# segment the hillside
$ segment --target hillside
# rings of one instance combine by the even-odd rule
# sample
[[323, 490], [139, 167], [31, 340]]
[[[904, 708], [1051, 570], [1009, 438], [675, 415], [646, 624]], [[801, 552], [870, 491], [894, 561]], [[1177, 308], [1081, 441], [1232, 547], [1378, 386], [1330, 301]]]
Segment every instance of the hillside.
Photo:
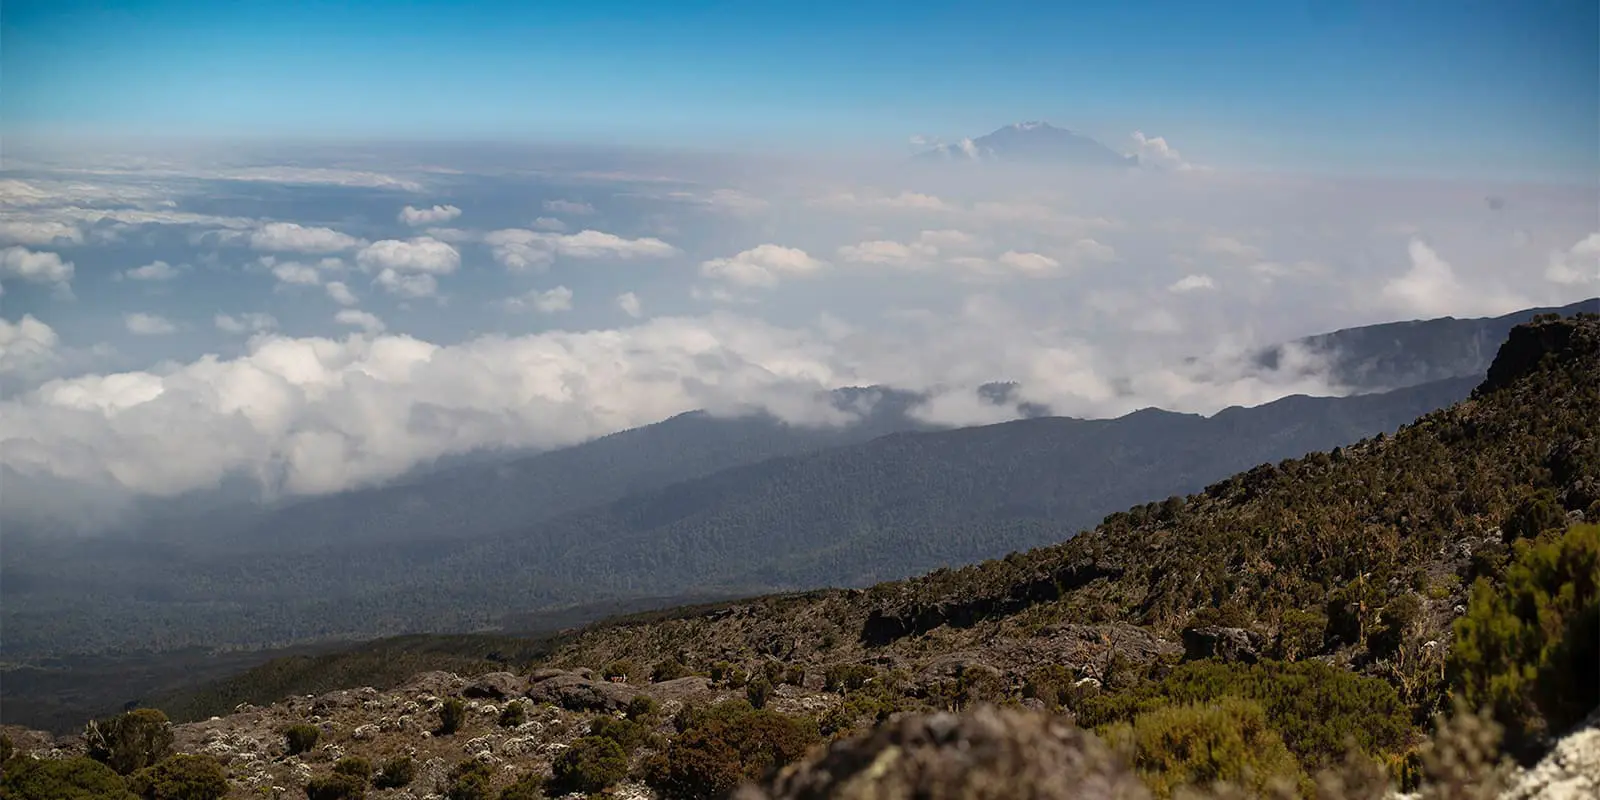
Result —
[[[1095, 529], [1061, 543], [992, 561], [859, 590], [829, 590], [624, 618], [571, 633], [524, 670], [469, 679], [421, 675], [390, 693], [375, 688], [293, 700], [179, 728], [180, 746], [221, 756], [239, 788], [307, 780], [350, 753], [377, 761], [410, 749], [427, 780], [385, 796], [418, 796], [463, 779], [449, 764], [471, 755], [497, 770], [483, 780], [500, 786], [523, 774], [551, 774], [567, 789], [580, 760], [633, 796], [721, 796], [742, 778], [795, 759], [821, 736], [847, 736], [897, 712], [1006, 704], [1059, 713], [1111, 740], [1158, 797], [1191, 780], [1297, 778], [1302, 792], [1318, 770], [1383, 771], [1406, 784], [1441, 779], [1433, 748], [1494, 746], [1460, 715], [1429, 746], [1427, 729], [1452, 689], [1476, 697], [1463, 672], [1478, 668], [1456, 633], [1487, 635], [1497, 588], [1511, 591], [1564, 562], [1543, 560], [1570, 550], [1573, 582], [1541, 603], [1576, 613], [1534, 649], [1567, 654], [1549, 680], [1574, 680], [1561, 715], [1542, 698], [1533, 717], [1503, 716], [1509, 743], [1536, 758], [1552, 735], [1581, 722], [1600, 699], [1591, 685], [1600, 651], [1589, 615], [1600, 613], [1600, 528], [1568, 525], [1572, 518], [1600, 516], [1600, 316], [1516, 327], [1471, 398], [1357, 445], [1250, 469], [1189, 496], [1113, 514]], [[1158, 744], [1158, 732], [1186, 726], [1239, 737], [1216, 767], [1188, 766]], [[297, 719], [320, 725], [328, 747], [304, 756], [283, 756], [274, 733]], [[461, 733], [423, 736], [452, 695], [472, 702]], [[492, 722], [509, 699], [525, 695], [534, 702], [525, 721], [504, 730]], [[1096, 748], [1077, 733], [1049, 734], [1081, 754]], [[710, 703], [743, 694], [766, 711]], [[1457, 766], [1487, 763], [1481, 751], [1449, 756]], [[272, 691], [299, 692], [292, 682], [277, 681]]]
[[1531, 308], [1492, 318], [1457, 319], [1452, 317], [1387, 323], [1347, 329], [1306, 337], [1256, 353], [1256, 362], [1265, 368], [1276, 370], [1285, 366], [1285, 352], [1293, 348], [1313, 356], [1307, 362], [1328, 373], [1331, 382], [1359, 392], [1382, 391], [1463, 376], [1482, 376], [1512, 328], [1542, 314], [1555, 313], [1565, 317], [1582, 312], [1600, 313], [1600, 299], [1592, 298], [1557, 308]]

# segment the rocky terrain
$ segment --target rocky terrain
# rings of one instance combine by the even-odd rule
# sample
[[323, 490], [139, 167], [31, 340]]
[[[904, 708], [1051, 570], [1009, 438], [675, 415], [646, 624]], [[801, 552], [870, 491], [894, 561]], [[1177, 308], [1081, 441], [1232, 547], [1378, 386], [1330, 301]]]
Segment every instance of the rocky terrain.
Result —
[[[1515, 329], [1471, 399], [1354, 446], [1255, 468], [1189, 496], [1133, 508], [1062, 544], [862, 590], [827, 590], [634, 615], [587, 627], [541, 644], [533, 661], [467, 675], [431, 671], [391, 685], [254, 698], [214, 717], [172, 725], [170, 747], [154, 717], [120, 727], [113, 721], [66, 739], [9, 729], [14, 771], [91, 752], [148, 788], [151, 765], [169, 750], [214, 758], [231, 797], [395, 797], [517, 800], [543, 794], [640, 798], [805, 798], [1172, 797], [1202, 789], [1217, 797], [1377, 798], [1402, 788], [1424, 798], [1584, 798], [1599, 784], [1600, 526], [1582, 524], [1600, 514], [1600, 317], [1540, 320]], [[6, 789], [3, 800], [39, 797]]]

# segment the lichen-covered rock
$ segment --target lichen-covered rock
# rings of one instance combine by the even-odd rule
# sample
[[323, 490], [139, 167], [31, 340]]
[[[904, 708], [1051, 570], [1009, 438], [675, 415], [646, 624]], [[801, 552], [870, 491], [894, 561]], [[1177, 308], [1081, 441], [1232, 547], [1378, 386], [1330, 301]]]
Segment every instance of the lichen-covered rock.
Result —
[[494, 672], [480, 676], [461, 691], [465, 698], [501, 700], [521, 695], [526, 690], [527, 682], [517, 675], [507, 672]]
[[526, 696], [535, 702], [549, 703], [571, 711], [601, 711], [612, 712], [624, 709], [639, 691], [627, 685], [602, 681], [597, 681], [577, 673], [561, 673], [536, 682], [527, 691]]
[[1503, 800], [1589, 800], [1600, 796], [1600, 709], [1596, 709], [1582, 725], [1559, 740], [1551, 751], [1532, 768], [1521, 773], [1516, 778], [1511, 789], [1502, 795]]
[[985, 707], [959, 715], [944, 713], [898, 716], [866, 736], [837, 743], [821, 754], [786, 768], [763, 788], [747, 786], [736, 795], [737, 800], [1037, 800], [1145, 800], [1150, 794], [1138, 779], [1101, 741], [1058, 718], [1036, 713]]

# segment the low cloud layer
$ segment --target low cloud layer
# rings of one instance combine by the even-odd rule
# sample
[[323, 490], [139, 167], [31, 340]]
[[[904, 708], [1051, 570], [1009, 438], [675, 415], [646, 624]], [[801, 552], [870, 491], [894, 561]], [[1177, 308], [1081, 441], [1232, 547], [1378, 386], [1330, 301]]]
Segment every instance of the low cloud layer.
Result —
[[1150, 406], [1205, 413], [1298, 393], [1339, 394], [1313, 360], [1265, 373], [1246, 356], [1254, 347], [1340, 327], [1422, 317], [1491, 315], [1539, 304], [1568, 303], [1600, 292], [1600, 207], [1591, 193], [1563, 187], [1342, 181], [1197, 169], [1164, 138], [1134, 137], [1140, 157], [1167, 167], [1115, 175], [776, 162], [718, 172], [666, 158], [624, 169], [543, 170], [509, 188], [502, 174], [442, 167], [446, 154], [385, 165], [366, 160], [291, 167], [211, 163], [150, 169], [108, 162], [67, 174], [0, 178], [0, 290], [0, 467], [9, 475], [85, 496], [181, 495], [242, 475], [271, 495], [327, 492], [387, 480], [433, 459], [488, 448], [555, 448], [699, 408], [727, 414], [764, 410], [801, 425], [846, 425], [852, 418], [823, 399], [834, 387], [879, 385], [925, 393], [920, 417], [947, 426], [999, 422], [1019, 411], [980, 400], [975, 389], [994, 380], [1019, 382], [1017, 401], [1076, 416], [1111, 416]]

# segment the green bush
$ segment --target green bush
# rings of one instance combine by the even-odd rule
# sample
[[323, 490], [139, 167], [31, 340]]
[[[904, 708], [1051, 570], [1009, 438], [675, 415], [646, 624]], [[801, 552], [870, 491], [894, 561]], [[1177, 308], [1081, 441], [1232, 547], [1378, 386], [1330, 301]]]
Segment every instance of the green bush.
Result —
[[625, 777], [628, 769], [627, 755], [619, 744], [612, 739], [596, 736], [587, 736], [578, 739], [555, 759], [552, 765], [552, 786], [560, 793], [580, 792], [591, 793], [605, 789]]
[[225, 770], [216, 759], [208, 755], [179, 754], [170, 757], [137, 773], [130, 782], [132, 790], [146, 800], [218, 800], [228, 794], [229, 786]]
[[1325, 632], [1328, 627], [1328, 621], [1325, 615], [1314, 612], [1295, 609], [1290, 609], [1283, 613], [1279, 622], [1278, 631], [1275, 641], [1275, 655], [1282, 660], [1297, 661], [1316, 654], [1322, 650]]
[[304, 790], [308, 800], [358, 800], [366, 795], [367, 781], [352, 775], [334, 773], [311, 778], [307, 783]]
[[474, 759], [467, 759], [457, 763], [452, 769], [442, 792], [447, 800], [491, 800], [492, 771], [489, 765]]
[[545, 780], [542, 775], [532, 774], [525, 774], [500, 792], [497, 800], [544, 800], [545, 796], [544, 789]]
[[773, 685], [763, 676], [758, 676], [750, 681], [746, 686], [746, 697], [751, 706], [758, 709], [765, 707], [773, 691]]
[[635, 721], [608, 716], [600, 716], [591, 721], [589, 731], [590, 736], [609, 739], [617, 743], [626, 753], [630, 753], [640, 745], [649, 733], [645, 725]]
[[90, 757], [107, 765], [120, 774], [128, 775], [164, 759], [171, 754], [173, 735], [169, 721], [165, 714], [155, 709], [137, 709], [103, 721], [91, 721], [85, 729], [84, 737]]
[[666, 798], [673, 800], [692, 798], [725, 798], [743, 781], [758, 779], [769, 771], [796, 760], [819, 738], [816, 726], [808, 721], [754, 708], [742, 701], [727, 701], [689, 715], [682, 731], [663, 752], [652, 758], [646, 769], [646, 781]]
[[467, 711], [465, 704], [461, 699], [452, 697], [444, 700], [441, 704], [439, 710], [439, 727], [435, 730], [436, 735], [451, 735], [458, 731], [465, 720]]
[[6, 735], [0, 734], [0, 766], [11, 759], [15, 753], [15, 747], [14, 743], [10, 737]]
[[782, 682], [794, 686], [803, 687], [806, 674], [804, 667], [797, 665], [791, 665], [785, 669]]
[[625, 712], [628, 719], [643, 722], [654, 718], [659, 712], [659, 704], [649, 695], [639, 694], [630, 700]]
[[1127, 755], [1129, 762], [1158, 797], [1169, 798], [1178, 787], [1207, 787], [1225, 781], [1263, 795], [1268, 787], [1282, 781], [1299, 782], [1302, 778], [1300, 767], [1278, 734], [1269, 727], [1266, 711], [1256, 702], [1229, 697], [1213, 702], [1164, 707], [1138, 715], [1131, 723], [1117, 723], [1106, 732], [1108, 740]]
[[357, 777], [364, 781], [370, 780], [373, 773], [373, 768], [370, 761], [361, 757], [352, 756], [339, 759], [332, 768], [335, 773]]
[[747, 674], [740, 666], [726, 661], [716, 661], [710, 667], [710, 677], [713, 682], [726, 685], [731, 688], [742, 688], [747, 680]]
[[666, 659], [659, 662], [652, 668], [651, 681], [656, 683], [668, 681], [689, 676], [693, 674], [682, 662], [676, 659]]
[[296, 724], [287, 728], [284, 732], [286, 747], [289, 755], [296, 755], [308, 752], [315, 746], [320, 737], [321, 732], [317, 727], [307, 724]]
[[415, 776], [416, 769], [412, 758], [407, 755], [402, 755], [384, 762], [374, 775], [371, 782], [374, 787], [382, 789], [401, 788], [411, 783]]
[[526, 710], [525, 703], [518, 701], [509, 701], [502, 709], [498, 717], [498, 726], [508, 728], [512, 728], [522, 725], [526, 720]]
[[621, 678], [625, 681], [641, 673], [639, 667], [632, 660], [622, 659], [611, 662], [604, 667], [602, 674], [606, 679]]
[[1369, 649], [1374, 655], [1384, 658], [1392, 658], [1399, 652], [1412, 627], [1418, 622], [1424, 609], [1420, 597], [1411, 593], [1406, 593], [1395, 598], [1387, 604], [1379, 614], [1377, 629], [1373, 631], [1368, 640]]
[[4, 800], [137, 800], [137, 796], [130, 792], [124, 779], [108, 766], [94, 759], [83, 757], [64, 759], [36, 759], [29, 757], [18, 757], [6, 761], [0, 781], [0, 797]]
[[1409, 711], [1390, 684], [1317, 661], [1287, 662], [1265, 661], [1255, 665], [1226, 664], [1207, 659], [1179, 665], [1160, 681], [1145, 682], [1129, 690], [1086, 697], [1076, 708], [1078, 723], [1085, 727], [1103, 727], [1113, 723], [1133, 721], [1137, 716], [1168, 706], [1215, 702], [1230, 696], [1258, 702], [1268, 715], [1268, 722], [1304, 766], [1314, 770], [1330, 766], [1345, 757], [1351, 737], [1360, 751], [1375, 758], [1403, 752], [1418, 734], [1410, 719]]
[[835, 664], [829, 666], [824, 673], [824, 691], [843, 693], [860, 689], [876, 676], [877, 670], [870, 665], [860, 664]]
[[1600, 702], [1600, 687], [1594, 677], [1600, 673], [1600, 540], [1600, 525], [1575, 525], [1561, 535], [1517, 542], [1515, 560], [1507, 570], [1503, 588], [1479, 578], [1472, 589], [1468, 612], [1454, 623], [1455, 641], [1450, 660], [1451, 672], [1466, 702], [1474, 707], [1488, 706], [1506, 730], [1508, 744], [1519, 752], [1578, 722]]
[[1547, 488], [1527, 492], [1504, 520], [1501, 527], [1503, 541], [1510, 544], [1521, 539], [1532, 539], [1549, 530], [1560, 530], [1567, 527], [1567, 518], [1553, 491]]

